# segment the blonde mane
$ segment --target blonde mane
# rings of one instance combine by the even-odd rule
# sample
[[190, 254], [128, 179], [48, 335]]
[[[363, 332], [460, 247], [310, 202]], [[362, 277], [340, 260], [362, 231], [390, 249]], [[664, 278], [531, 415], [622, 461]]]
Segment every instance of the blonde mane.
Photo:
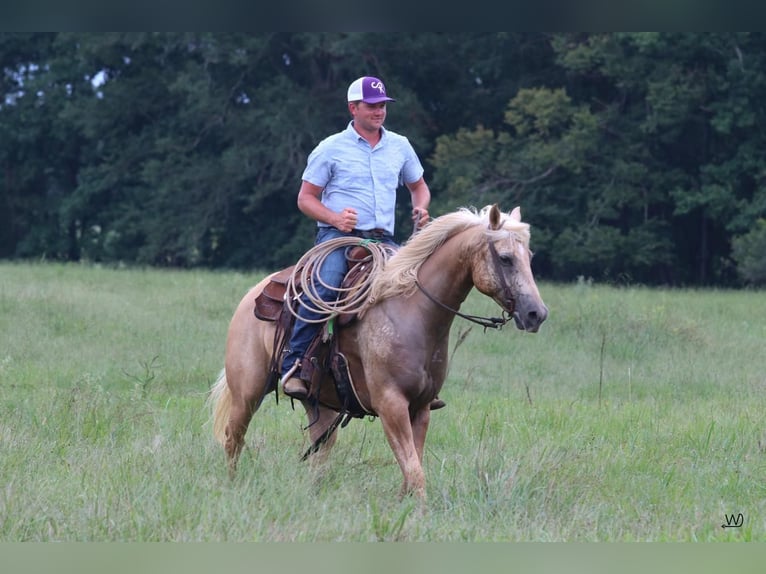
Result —
[[527, 247], [529, 243], [529, 225], [511, 219], [508, 213], [501, 213], [501, 227], [497, 230], [489, 230], [489, 213], [492, 206], [486, 206], [480, 210], [473, 207], [463, 207], [434, 219], [410, 239], [386, 262], [385, 266], [375, 278], [372, 285], [369, 300], [371, 304], [396, 295], [407, 295], [416, 288], [415, 282], [421, 265], [430, 255], [450, 238], [470, 228], [484, 226], [484, 233], [476, 235], [476, 241], [486, 237], [497, 237], [498, 235], [511, 233]]

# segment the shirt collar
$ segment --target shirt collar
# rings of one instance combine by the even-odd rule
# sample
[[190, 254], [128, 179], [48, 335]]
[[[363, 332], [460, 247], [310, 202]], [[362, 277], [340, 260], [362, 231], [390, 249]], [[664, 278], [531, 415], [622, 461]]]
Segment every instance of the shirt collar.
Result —
[[[366, 141], [354, 128], [354, 120], [350, 120], [348, 125], [346, 129], [350, 136], [354, 138], [355, 141], [361, 140]], [[387, 138], [387, 131], [385, 127], [381, 126], [381, 142]]]

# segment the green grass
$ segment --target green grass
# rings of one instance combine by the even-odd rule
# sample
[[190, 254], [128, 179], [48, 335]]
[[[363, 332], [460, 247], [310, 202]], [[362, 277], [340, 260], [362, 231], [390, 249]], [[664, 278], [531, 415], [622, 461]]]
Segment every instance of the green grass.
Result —
[[[237, 478], [228, 480], [222, 449], [212, 440], [205, 394], [221, 368], [228, 320], [243, 293], [263, 274], [99, 268], [95, 266], [1, 263], [0, 268], [0, 541], [671, 541], [766, 540], [766, 358], [766, 310], [762, 292], [617, 288], [589, 284], [539, 285], [552, 313], [537, 335], [522, 334], [510, 325], [488, 333], [457, 318], [452, 341], [462, 334], [442, 396], [449, 406], [433, 414], [425, 454], [428, 502], [424, 512], [410, 499], [398, 500], [401, 475], [377, 420], [355, 420], [343, 430], [327, 464], [315, 469], [298, 459], [308, 444], [303, 413], [268, 397], [251, 425]], [[463, 308], [471, 313], [498, 314], [493, 303], [474, 292]], [[722, 529], [727, 513], [744, 515], [743, 527]]]

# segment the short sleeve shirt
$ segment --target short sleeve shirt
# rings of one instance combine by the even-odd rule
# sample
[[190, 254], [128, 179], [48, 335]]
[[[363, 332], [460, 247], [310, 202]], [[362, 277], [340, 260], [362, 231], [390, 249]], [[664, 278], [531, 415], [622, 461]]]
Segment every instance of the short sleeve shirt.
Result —
[[374, 148], [356, 132], [351, 121], [345, 130], [327, 137], [316, 146], [309, 156], [302, 179], [323, 189], [321, 200], [323, 204], [333, 211], [339, 212], [346, 207], [355, 208], [358, 214], [357, 228], [363, 230], [384, 229], [393, 235], [395, 220], [396, 190], [401, 185], [419, 180], [425, 172], [408, 138], [381, 127], [381, 139]]

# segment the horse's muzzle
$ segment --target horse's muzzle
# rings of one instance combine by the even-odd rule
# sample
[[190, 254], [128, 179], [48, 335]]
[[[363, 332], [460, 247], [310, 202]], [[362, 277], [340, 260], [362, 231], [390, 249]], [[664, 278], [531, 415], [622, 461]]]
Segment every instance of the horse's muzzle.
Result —
[[513, 314], [513, 318], [516, 325], [519, 330], [523, 330], [532, 333], [536, 333], [541, 325], [546, 319], [548, 315], [548, 309], [544, 303], [535, 301], [526, 301], [520, 300]]

